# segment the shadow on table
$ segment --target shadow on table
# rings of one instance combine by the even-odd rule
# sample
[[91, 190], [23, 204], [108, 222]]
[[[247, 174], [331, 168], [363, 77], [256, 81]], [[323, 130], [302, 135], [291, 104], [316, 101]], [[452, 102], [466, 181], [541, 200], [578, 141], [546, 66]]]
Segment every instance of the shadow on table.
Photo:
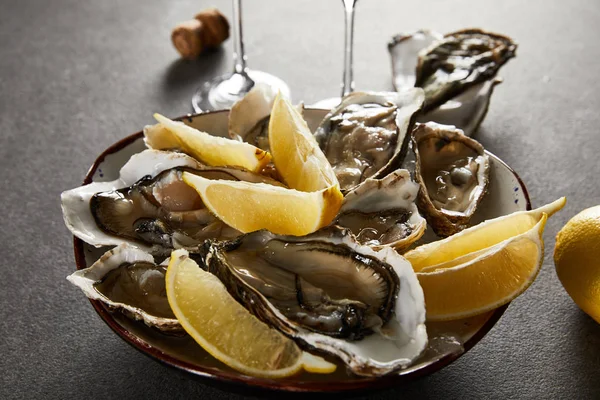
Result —
[[163, 91], [167, 92], [178, 91], [182, 89], [188, 90], [191, 86], [197, 86], [222, 74], [227, 58], [226, 51], [220, 47], [203, 55], [196, 60], [189, 60], [179, 59], [174, 61], [167, 69], [164, 76], [163, 85]]

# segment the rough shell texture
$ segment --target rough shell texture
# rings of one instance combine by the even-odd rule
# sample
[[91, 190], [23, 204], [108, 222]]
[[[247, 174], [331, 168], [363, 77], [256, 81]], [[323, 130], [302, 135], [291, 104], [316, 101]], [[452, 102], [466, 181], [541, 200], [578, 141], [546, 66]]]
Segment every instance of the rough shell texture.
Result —
[[441, 40], [435, 42], [419, 53], [415, 86], [422, 87], [425, 91], [426, 100], [424, 108], [425, 112], [437, 107], [476, 84], [493, 78], [501, 67], [509, 60], [515, 56], [517, 45], [511, 38], [479, 29], [467, 29], [448, 34]]
[[[461, 129], [468, 136], [472, 136], [486, 116], [495, 86], [502, 82], [501, 78], [488, 77], [483, 81], [463, 86], [460, 92], [442, 102], [438, 106], [428, 107], [418, 115], [417, 121], [424, 123], [431, 121], [447, 125], [453, 125]], [[388, 44], [392, 67], [393, 84], [396, 90], [400, 91], [415, 86], [419, 53], [440, 41], [444, 40], [444, 35], [435, 31], [425, 30], [420, 30], [412, 33], [395, 35]], [[431, 90], [425, 94], [431, 96]]]
[[[462, 131], [451, 126], [439, 125], [431, 122], [426, 124], [418, 124], [412, 135], [412, 145], [416, 156], [415, 171], [415, 178], [421, 187], [417, 202], [418, 206], [433, 229], [440, 236], [449, 236], [466, 228], [474, 212], [487, 191], [489, 180], [489, 158], [480, 143], [464, 135]], [[447, 186], [452, 186], [454, 170], [459, 171], [465, 166], [457, 164], [468, 159], [473, 171], [466, 171], [474, 183], [467, 186], [460, 182], [453, 189], [461, 191], [459, 200], [465, 205], [458, 210], [446, 209], [444, 204], [433, 204], [439, 194], [433, 188], [445, 190]], [[446, 174], [447, 180], [442, 179], [440, 172]]]

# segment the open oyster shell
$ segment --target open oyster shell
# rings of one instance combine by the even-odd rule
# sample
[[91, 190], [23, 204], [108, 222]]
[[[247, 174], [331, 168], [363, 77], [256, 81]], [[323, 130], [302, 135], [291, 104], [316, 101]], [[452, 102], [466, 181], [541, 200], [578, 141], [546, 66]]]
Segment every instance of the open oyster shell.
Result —
[[157, 328], [161, 331], [175, 333], [185, 333], [183, 329], [171, 310], [166, 296], [165, 281], [166, 266], [156, 265], [152, 256], [140, 249], [126, 244], [121, 244], [107, 252], [91, 266], [85, 269], [77, 271], [67, 277], [70, 282], [81, 289], [88, 298], [101, 301], [107, 305], [111, 310], [119, 310], [131, 319], [143, 321], [148, 326]]
[[131, 186], [145, 176], [153, 178], [165, 170], [177, 167], [184, 167], [197, 168], [202, 166], [196, 160], [182, 153], [167, 152], [154, 150], [146, 150], [140, 153], [133, 155], [130, 159], [121, 169], [117, 180], [108, 182], [95, 182], [61, 193], [61, 205], [65, 224], [72, 234], [89, 244], [97, 247], [118, 245], [122, 243], [128, 243], [139, 247], [146, 251], [152, 251], [152, 246], [144, 245], [138, 242], [109, 234], [99, 228], [90, 209], [90, 200], [96, 193], [107, 192]]
[[199, 174], [207, 178], [269, 183], [281, 186], [281, 183], [243, 169], [230, 167], [206, 167], [185, 154], [153, 150], [146, 150], [133, 156], [121, 169], [119, 179], [111, 182], [96, 182], [61, 193], [61, 198], [64, 221], [73, 234], [88, 243], [97, 247], [130, 243], [154, 254], [166, 254], [169, 249], [196, 245], [209, 238], [231, 239], [240, 233], [228, 226], [208, 212], [197, 193], [180, 179], [183, 170]]
[[399, 251], [404, 249], [417, 240], [424, 234], [427, 224], [425, 219], [419, 214], [416, 202], [419, 190], [419, 185], [411, 181], [409, 171], [402, 168], [391, 173], [381, 180], [369, 178], [345, 196], [340, 210], [333, 224], [350, 229], [360, 243], [379, 249], [383, 246], [390, 246]]
[[263, 150], [269, 151], [268, 134], [268, 127], [270, 114], [277, 94], [270, 85], [262, 84], [256, 84], [243, 98], [235, 103], [231, 109], [228, 124], [229, 136], [233, 139], [249, 143]]
[[489, 158], [481, 145], [475, 140], [464, 135], [462, 131], [451, 126], [447, 126], [430, 122], [426, 124], [418, 124], [412, 134], [412, 144], [416, 159], [415, 168], [415, 178], [421, 187], [417, 202], [418, 207], [424, 214], [428, 222], [439, 236], [449, 236], [466, 228], [474, 212], [487, 191], [489, 179]]
[[333, 109], [326, 115], [314, 134], [315, 138], [334, 169], [342, 191], [346, 192], [352, 189], [368, 178], [381, 178], [399, 167], [405, 154], [408, 143], [408, 133], [412, 130], [415, 114], [421, 109], [424, 99], [422, 89], [412, 88], [401, 92], [354, 92], [344, 97], [339, 105]]
[[[244, 97], [233, 104], [229, 115], [228, 130], [230, 138], [249, 143], [265, 151], [270, 151], [268, 135], [268, 128], [272, 109], [277, 93], [272, 86], [260, 83], [254, 86]], [[300, 103], [294, 107], [302, 114], [304, 110], [304, 104]]]
[[348, 231], [337, 227], [329, 227], [304, 237], [281, 236], [265, 231], [254, 232], [225, 243], [206, 243], [203, 250], [208, 271], [219, 277], [234, 297], [258, 318], [309, 348], [333, 354], [343, 360], [354, 374], [369, 376], [382, 375], [408, 365], [421, 353], [427, 342], [423, 293], [410, 264], [389, 247], [377, 251], [357, 243]]
[[503, 80], [494, 77], [500, 67], [511, 58], [515, 56], [517, 45], [512, 39], [504, 36], [486, 32], [479, 29], [469, 29], [444, 35], [433, 31], [423, 30], [408, 34], [402, 34], [394, 36], [388, 45], [392, 66], [394, 88], [399, 91], [408, 87], [423, 86], [426, 95], [425, 108], [417, 118], [420, 123], [432, 121], [461, 128], [468, 137], [475, 132], [486, 115], [494, 87]]

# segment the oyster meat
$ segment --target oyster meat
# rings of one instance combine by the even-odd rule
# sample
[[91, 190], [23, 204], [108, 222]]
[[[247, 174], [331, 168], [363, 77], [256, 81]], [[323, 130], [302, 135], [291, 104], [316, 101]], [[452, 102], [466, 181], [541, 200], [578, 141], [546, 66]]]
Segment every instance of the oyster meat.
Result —
[[369, 178], [345, 196], [340, 210], [333, 224], [350, 229], [360, 243], [376, 248], [380, 248], [386, 245], [401, 251], [420, 238], [426, 230], [426, 220], [419, 214], [416, 204], [419, 189], [419, 185], [410, 180], [410, 172], [402, 168], [391, 173], [381, 180]]
[[341, 104], [327, 114], [315, 132], [315, 138], [334, 169], [342, 191], [347, 192], [368, 178], [381, 178], [399, 166], [406, 152], [408, 141], [408, 135], [414, 122], [414, 115], [421, 109], [424, 97], [421, 89], [413, 88], [399, 93], [383, 92], [355, 92], [343, 97]]
[[67, 277], [70, 282], [81, 289], [88, 298], [100, 301], [107, 305], [110, 310], [119, 310], [131, 319], [143, 321], [146, 325], [157, 328], [161, 331], [175, 333], [185, 333], [170, 307], [166, 296], [165, 281], [166, 266], [156, 265], [152, 256], [140, 249], [126, 244], [121, 244], [107, 252], [90, 267], [75, 272]]
[[281, 236], [265, 231], [259, 231], [241, 236], [229, 242], [206, 242], [202, 250], [208, 270], [219, 277], [234, 297], [258, 318], [309, 348], [327, 352], [341, 358], [355, 374], [368, 376], [381, 375], [406, 366], [421, 353], [427, 342], [424, 320], [425, 314], [423, 293], [410, 264], [389, 247], [377, 251], [355, 242], [349, 231], [338, 227], [329, 227], [304, 237]]
[[449, 236], [467, 227], [469, 221], [487, 191], [489, 179], [489, 158], [480, 143], [464, 135], [460, 129], [431, 122], [426, 124], [418, 124], [413, 133], [412, 144], [416, 159], [415, 170], [415, 177], [421, 188], [417, 202], [419, 208], [424, 214], [427, 220], [437, 234], [441, 236]]

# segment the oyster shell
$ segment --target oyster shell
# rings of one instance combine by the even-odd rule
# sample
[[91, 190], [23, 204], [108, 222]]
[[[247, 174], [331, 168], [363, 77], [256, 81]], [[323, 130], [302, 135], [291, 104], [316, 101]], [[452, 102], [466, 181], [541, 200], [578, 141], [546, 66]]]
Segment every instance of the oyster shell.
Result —
[[478, 29], [467, 29], [445, 35], [444, 39], [435, 42], [419, 53], [415, 86], [424, 88], [425, 94], [424, 113], [431, 110], [476, 84], [493, 78], [501, 66], [515, 56], [517, 45], [508, 37]]
[[119, 310], [131, 319], [143, 321], [146, 325], [157, 328], [161, 331], [175, 333], [184, 333], [183, 329], [171, 310], [167, 299], [165, 285], [165, 266], [155, 264], [152, 256], [138, 248], [126, 244], [122, 244], [104, 253], [92, 266], [75, 272], [67, 277], [70, 282], [81, 289], [88, 298], [101, 301], [107, 305], [110, 310]]
[[196, 245], [209, 238], [232, 238], [239, 235], [239, 232], [223, 223], [208, 211], [197, 192], [183, 181], [182, 175], [184, 171], [207, 177], [214, 177], [218, 179], [236, 179], [234, 175], [221, 168], [209, 168], [198, 170], [179, 167], [163, 171], [154, 178], [144, 177], [129, 187], [95, 194], [90, 198], [90, 209], [98, 228], [109, 234], [153, 246], [154, 245], [166, 248], [175, 248]]
[[152, 150], [146, 150], [132, 156], [126, 164], [121, 168], [118, 179], [108, 182], [95, 182], [61, 193], [61, 205], [64, 222], [71, 233], [85, 242], [96, 247], [118, 245], [125, 242], [142, 248], [147, 251], [152, 251], [151, 246], [144, 246], [137, 242], [109, 234], [100, 229], [97, 225], [90, 209], [90, 200], [95, 193], [106, 192], [131, 186], [140, 179], [145, 176], [153, 178], [163, 171], [171, 168], [180, 167], [197, 168], [201, 166], [196, 160], [184, 154]]
[[406, 366], [421, 353], [427, 342], [423, 293], [410, 264], [389, 247], [377, 251], [355, 242], [349, 231], [338, 227], [329, 227], [304, 237], [281, 236], [265, 231], [257, 231], [223, 243], [205, 243], [203, 250], [208, 270], [219, 277], [234, 297], [258, 318], [309, 348], [333, 354], [343, 360], [355, 374], [367, 376], [381, 375]]
[[[272, 86], [260, 83], [258, 83], [241, 99], [233, 104], [229, 115], [228, 130], [230, 138], [249, 143], [265, 151], [270, 151], [268, 135], [268, 128], [272, 109], [277, 93]], [[303, 115], [304, 110], [304, 104], [300, 103], [294, 107]]]
[[399, 167], [407, 149], [408, 135], [414, 122], [414, 116], [421, 109], [424, 97], [421, 89], [413, 88], [399, 93], [387, 92], [355, 92], [343, 97], [341, 104], [327, 114], [315, 132], [315, 138], [334, 169], [342, 191], [347, 192], [368, 178], [380, 178]]
[[419, 239], [424, 233], [427, 225], [426, 221], [419, 213], [415, 202], [419, 191], [419, 185], [411, 181], [409, 171], [402, 168], [391, 173], [381, 180], [369, 178], [345, 196], [340, 210], [333, 224], [350, 229], [360, 243], [379, 249], [383, 246], [390, 246], [400, 251]]
[[269, 151], [268, 134], [269, 117], [277, 94], [271, 86], [259, 83], [254, 86], [244, 97], [233, 105], [230, 112], [228, 123], [229, 136], [233, 139], [241, 141], [247, 142], [263, 150]]
[[461, 129], [466, 136], [472, 136], [476, 131], [486, 116], [495, 87], [503, 81], [500, 77], [495, 78], [475, 85], [436, 108], [427, 113], [417, 117], [417, 122], [424, 123], [432, 121], [444, 125], [452, 125]]
[[[438, 123], [457, 126], [469, 137], [475, 132], [486, 115], [495, 86], [501, 82], [501, 78], [493, 78], [496, 72], [507, 59], [501, 63], [491, 64], [488, 73], [495, 67], [495, 73], [477, 77], [482, 80], [478, 82], [471, 82], [475, 75], [472, 75], [463, 81], [454, 82], [457, 92], [441, 101], [435, 106], [430, 106], [432, 93], [436, 92], [425, 88], [426, 98], [426, 109], [416, 117], [418, 122], [426, 122], [433, 121]], [[446, 40], [443, 35], [434, 31], [422, 30], [407, 34], [402, 34], [394, 36], [388, 45], [392, 66], [394, 88], [398, 91], [415, 86], [418, 64], [423, 62], [421, 52], [426, 52], [430, 48]], [[512, 50], [509, 58], [514, 56], [517, 45], [511, 40], [507, 38], [511, 43], [507, 46]], [[463, 32], [471, 32], [473, 37], [477, 36], [481, 30], [471, 29]], [[446, 64], [440, 64], [439, 66], [441, 75]], [[492, 36], [505, 37], [499, 35], [484, 33]], [[456, 56], [452, 60], [457, 61]]]
[[388, 44], [388, 50], [390, 54], [392, 65], [392, 75], [394, 88], [398, 91], [404, 90], [415, 86], [419, 52], [437, 41], [442, 40], [444, 36], [440, 33], [429, 30], [421, 30], [408, 34], [401, 34], [394, 36]]
[[123, 167], [120, 172], [120, 178], [111, 182], [96, 182], [61, 193], [61, 199], [64, 219], [67, 226], [73, 234], [88, 243], [97, 247], [130, 243], [155, 254], [168, 252], [168, 249], [195, 245], [207, 238], [231, 238], [237, 236], [239, 232], [229, 227], [207, 211], [197, 193], [181, 181], [181, 171], [186, 170], [213, 179], [243, 180], [253, 182], [263, 182], [277, 185], [281, 184], [263, 176], [239, 168], [223, 167], [206, 167], [185, 154], [152, 150], [146, 150], [133, 156]]
[[448, 236], [458, 232], [466, 227], [475, 210], [487, 191], [489, 179], [489, 158], [481, 145], [475, 140], [464, 135], [462, 131], [452, 126], [447, 126], [430, 122], [426, 124], [418, 124], [412, 135], [412, 144], [416, 159], [415, 168], [415, 178], [421, 187], [417, 201], [418, 206], [436, 233], [441, 236]]

